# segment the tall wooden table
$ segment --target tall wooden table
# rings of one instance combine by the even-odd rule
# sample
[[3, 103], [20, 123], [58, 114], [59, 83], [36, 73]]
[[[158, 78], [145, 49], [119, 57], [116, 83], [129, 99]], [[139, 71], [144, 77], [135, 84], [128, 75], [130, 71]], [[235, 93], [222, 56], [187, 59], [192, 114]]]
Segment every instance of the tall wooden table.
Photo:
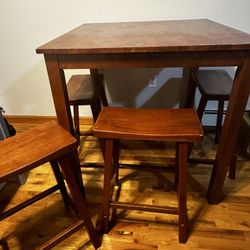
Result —
[[[40, 47], [36, 51], [44, 54], [58, 121], [65, 128], [72, 132], [73, 126], [69, 106], [64, 73], [63, 69], [90, 69], [93, 79], [97, 81], [96, 76], [98, 69], [165, 67], [185, 67], [210, 66], [237, 66], [237, 75], [234, 82], [222, 133], [211, 177], [207, 196], [210, 204], [220, 203], [223, 186], [226, 176], [228, 167], [237, 139], [241, 122], [250, 90], [250, 35], [215, 22], [208, 20], [198, 20], [187, 20], [140, 22], [104, 23], [94, 24], [84, 24], [73, 30]], [[193, 88], [190, 83], [188, 96], [192, 93]]]

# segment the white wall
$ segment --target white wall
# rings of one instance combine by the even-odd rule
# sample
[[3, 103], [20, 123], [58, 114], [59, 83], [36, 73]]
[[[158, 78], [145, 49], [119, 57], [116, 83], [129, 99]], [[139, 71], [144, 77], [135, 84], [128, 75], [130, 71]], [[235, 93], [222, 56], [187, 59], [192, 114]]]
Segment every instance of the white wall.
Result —
[[[199, 18], [208, 18], [250, 33], [250, 0], [211, 0], [207, 1], [195, 0], [135, 0], [131, 1], [117, 0], [31, 0], [10, 0], [6, 1], [0, 0], [0, 53], [1, 57], [0, 74], [0, 106], [4, 107], [8, 114], [43, 115], [55, 115], [45, 64], [42, 56], [35, 53], [36, 48], [63, 33], [83, 23], [92, 22], [133, 21], [140, 20], [157, 20]], [[111, 100], [117, 105], [138, 106], [174, 106], [178, 105], [179, 96], [182, 92], [183, 73], [181, 69], [170, 69], [134, 70], [130, 69], [126, 71], [105, 71], [107, 78], [107, 86]], [[159, 74], [159, 83], [157, 88], [153, 89], [147, 87], [148, 74], [155, 73]], [[123, 82], [132, 82], [128, 94], [124, 96]], [[170, 89], [175, 91], [176, 96], [167, 94]], [[88, 109], [83, 109], [82, 114], [90, 115]], [[183, 100], [183, 94], [179, 97]]]

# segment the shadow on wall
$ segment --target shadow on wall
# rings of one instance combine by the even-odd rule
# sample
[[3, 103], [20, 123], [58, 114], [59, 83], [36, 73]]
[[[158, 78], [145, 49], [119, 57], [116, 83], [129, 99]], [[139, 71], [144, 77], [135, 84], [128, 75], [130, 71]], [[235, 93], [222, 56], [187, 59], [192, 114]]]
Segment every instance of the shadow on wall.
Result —
[[[180, 68], [166, 68], [162, 69], [137, 69], [115, 70], [104, 70], [108, 97], [111, 105], [114, 106], [144, 108], [171, 108], [183, 106], [185, 101], [187, 84], [186, 85], [187, 77], [187, 71]], [[149, 80], [152, 76], [156, 76], [157, 82], [156, 87], [149, 87]]]
[[55, 112], [48, 78], [45, 65], [43, 61], [36, 64], [21, 76], [11, 81], [7, 84], [5, 89], [2, 89], [1, 96], [1, 105], [3, 105], [6, 110], [6, 114], [37, 115], [55, 115]]

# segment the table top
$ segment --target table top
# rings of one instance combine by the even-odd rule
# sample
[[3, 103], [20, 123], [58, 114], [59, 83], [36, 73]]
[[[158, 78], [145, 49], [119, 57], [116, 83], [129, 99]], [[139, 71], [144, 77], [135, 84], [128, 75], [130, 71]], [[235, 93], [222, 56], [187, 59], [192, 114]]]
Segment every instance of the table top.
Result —
[[250, 35], [240, 31], [215, 22], [207, 19], [192, 19], [190, 20], [151, 21], [134, 22], [100, 23], [84, 24], [73, 30], [66, 33], [42, 46], [37, 49], [37, 53], [52, 54], [80, 54], [103, 53], [126, 53], [149, 52], [170, 52], [193, 51], [240, 50], [250, 50]]

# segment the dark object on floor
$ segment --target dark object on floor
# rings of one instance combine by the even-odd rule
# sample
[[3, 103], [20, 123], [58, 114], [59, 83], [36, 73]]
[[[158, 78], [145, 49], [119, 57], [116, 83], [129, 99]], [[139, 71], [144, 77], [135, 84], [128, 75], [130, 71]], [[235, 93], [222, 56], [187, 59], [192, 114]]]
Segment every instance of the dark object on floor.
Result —
[[[14, 126], [9, 123], [6, 118], [3, 117], [3, 115], [4, 111], [2, 107], [0, 107], [0, 121], [1, 125], [0, 125], [1, 127], [0, 134], [1, 132], [0, 139], [3, 138], [4, 138], [15, 135], [16, 134], [16, 130], [15, 130]], [[3, 134], [4, 132], [5, 136]]]

